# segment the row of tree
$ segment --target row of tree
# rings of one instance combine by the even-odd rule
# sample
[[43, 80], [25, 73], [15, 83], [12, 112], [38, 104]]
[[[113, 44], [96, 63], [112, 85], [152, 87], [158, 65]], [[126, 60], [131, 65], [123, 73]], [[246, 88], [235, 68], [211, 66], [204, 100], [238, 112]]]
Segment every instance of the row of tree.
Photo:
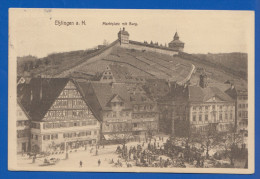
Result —
[[[213, 148], [215, 152], [215, 154], [217, 153], [225, 158], [228, 158], [230, 161], [230, 165], [234, 167], [234, 160], [237, 159], [247, 159], [247, 155], [248, 155], [243, 139], [243, 135], [237, 132], [234, 126], [230, 126], [228, 130], [225, 132], [220, 132], [216, 131], [214, 127], [209, 125], [204, 132], [191, 132], [185, 137], [184, 138], [185, 144], [183, 144], [186, 148], [190, 148], [195, 144], [200, 144], [200, 145], [206, 153], [206, 159], [210, 159], [210, 152]], [[173, 142], [177, 139], [173, 137], [172, 137], [171, 142], [175, 143]]]
[[47, 58], [43, 59], [45, 60], [38, 59], [34, 61], [29, 61], [24, 63], [23, 67], [23, 71], [26, 72], [26, 71], [28, 72], [34, 69], [38, 68], [42, 65], [48, 65], [50, 64], [50, 60]]

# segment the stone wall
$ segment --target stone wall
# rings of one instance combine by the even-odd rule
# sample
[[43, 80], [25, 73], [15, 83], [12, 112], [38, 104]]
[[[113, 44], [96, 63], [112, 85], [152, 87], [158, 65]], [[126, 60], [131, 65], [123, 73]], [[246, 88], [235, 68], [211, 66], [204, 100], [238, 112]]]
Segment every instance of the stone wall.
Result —
[[140, 45], [133, 44], [129, 43], [130, 44], [121, 44], [120, 46], [124, 48], [131, 49], [139, 50], [142, 51], [146, 51], [159, 53], [168, 55], [172, 56], [174, 55], [178, 55], [178, 52], [174, 51], [167, 50], [156, 48], [149, 47]]

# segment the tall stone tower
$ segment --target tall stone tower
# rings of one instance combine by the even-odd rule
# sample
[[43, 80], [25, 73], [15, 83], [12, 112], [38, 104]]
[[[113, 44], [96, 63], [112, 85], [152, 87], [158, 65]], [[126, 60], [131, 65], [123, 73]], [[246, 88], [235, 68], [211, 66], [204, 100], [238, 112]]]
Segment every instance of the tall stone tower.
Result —
[[172, 41], [168, 44], [169, 48], [171, 48], [177, 51], [183, 51], [184, 47], [184, 43], [183, 42], [179, 40], [179, 36], [177, 32], [176, 32]]
[[122, 31], [120, 28], [120, 31], [118, 33], [118, 37], [120, 44], [128, 44], [129, 42], [129, 33], [125, 30], [124, 26]]

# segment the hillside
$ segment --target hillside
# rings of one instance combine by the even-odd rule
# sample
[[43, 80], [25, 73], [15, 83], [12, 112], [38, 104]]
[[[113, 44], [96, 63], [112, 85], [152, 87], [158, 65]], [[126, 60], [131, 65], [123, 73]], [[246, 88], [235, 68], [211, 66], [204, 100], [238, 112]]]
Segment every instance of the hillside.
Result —
[[246, 80], [247, 76], [248, 62], [248, 57], [246, 53], [239, 53], [233, 52], [235, 53], [226, 53], [210, 54], [212, 53], [204, 54], [192, 54], [202, 60], [202, 62], [205, 61], [214, 63], [214, 64], [222, 66], [230, 70], [235, 72], [240, 73], [241, 77], [245, 77]]
[[[180, 83], [184, 83], [189, 79], [191, 84], [197, 84], [202, 68], [207, 73], [211, 83], [223, 83], [228, 80], [237, 80], [242, 82], [240, 83], [246, 83], [246, 76], [247, 72], [245, 66], [247, 66], [246, 59], [246, 54], [235, 53], [229, 54], [200, 54], [192, 55], [184, 53], [180, 53], [179, 55], [171, 56], [153, 52], [141, 51], [133, 49], [129, 49], [121, 48], [118, 42], [116, 41], [103, 49], [99, 50], [78, 51], [54, 54], [48, 56], [40, 59], [35, 59], [34, 62], [40, 61], [39, 65], [31, 69], [26, 71], [30, 75], [36, 76], [40, 74], [43, 76], [48, 74], [48, 77], [68, 77], [68, 76], [81, 79], [97, 80], [100, 75], [106, 68], [109, 64], [114, 63], [127, 67], [132, 76], [140, 76], [147, 79], [164, 79]], [[23, 73], [25, 61], [19, 59], [18, 64], [18, 75], [22, 75]], [[190, 79], [191, 72], [193, 74]]]

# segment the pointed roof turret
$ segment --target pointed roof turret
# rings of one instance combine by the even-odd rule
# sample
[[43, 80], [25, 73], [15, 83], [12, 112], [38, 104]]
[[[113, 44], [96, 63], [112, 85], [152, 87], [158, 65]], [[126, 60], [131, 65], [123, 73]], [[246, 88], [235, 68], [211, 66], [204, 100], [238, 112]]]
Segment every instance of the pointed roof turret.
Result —
[[174, 36], [174, 40], [179, 40], [179, 36], [177, 32], [177, 30]]

